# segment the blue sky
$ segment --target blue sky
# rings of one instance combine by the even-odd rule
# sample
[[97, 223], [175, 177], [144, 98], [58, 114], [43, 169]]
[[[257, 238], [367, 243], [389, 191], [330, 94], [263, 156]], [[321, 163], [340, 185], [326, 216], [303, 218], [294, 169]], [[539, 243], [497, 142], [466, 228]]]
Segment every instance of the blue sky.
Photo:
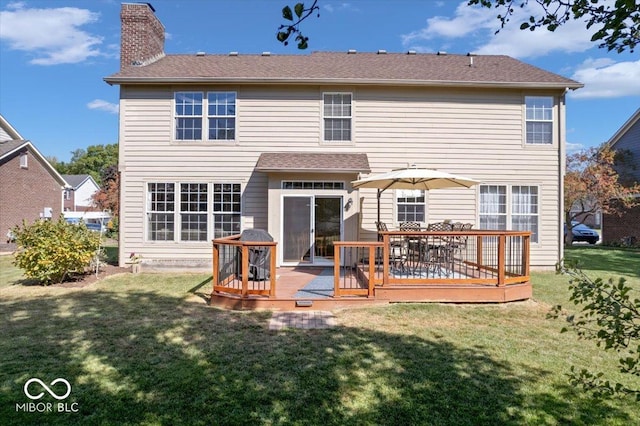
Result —
[[[308, 51], [375, 51], [402, 52], [411, 49], [426, 53], [445, 51], [449, 53], [504, 54], [584, 83], [586, 87], [568, 95], [567, 127], [568, 149], [594, 146], [608, 140], [640, 106], [640, 53], [619, 54], [596, 48], [583, 24], [576, 21], [551, 33], [545, 30], [520, 31], [518, 18], [496, 35], [499, 24], [494, 10], [467, 7], [466, 1], [396, 0], [360, 0], [344, 1], [320, 0], [320, 19], [313, 18], [303, 24], [303, 32], [311, 38]], [[115, 143], [118, 137], [118, 88], [104, 83], [103, 78], [118, 71], [120, 30], [119, 15], [121, 0], [37, 0], [14, 1], [0, 0], [0, 112], [25, 139], [31, 140], [42, 153], [69, 162], [72, 151], [92, 145]], [[294, 4], [296, 0], [150, 0], [167, 32], [166, 53], [226, 53], [232, 51], [241, 53], [305, 54], [294, 46], [284, 47], [274, 39], [277, 28], [281, 22], [280, 11], [285, 4]]]

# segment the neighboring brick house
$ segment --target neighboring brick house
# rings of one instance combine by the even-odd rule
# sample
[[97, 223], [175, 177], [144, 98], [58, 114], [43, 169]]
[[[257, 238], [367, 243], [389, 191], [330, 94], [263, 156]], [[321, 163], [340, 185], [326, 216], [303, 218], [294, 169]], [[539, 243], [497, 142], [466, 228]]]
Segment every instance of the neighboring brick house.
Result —
[[562, 176], [565, 165], [565, 97], [568, 90], [579, 89], [583, 84], [506, 56], [404, 53], [316, 52], [304, 55], [240, 54], [164, 54], [164, 28], [148, 3], [122, 4], [121, 69], [104, 80], [120, 88], [119, 170], [121, 174], [120, 231], [120, 260], [132, 252], [142, 254], [149, 265], [194, 266], [212, 262], [211, 239], [253, 228], [266, 229], [277, 242], [277, 265], [328, 265], [334, 261], [323, 252], [319, 240], [376, 241], [377, 193], [372, 189], [354, 189], [350, 183], [364, 174], [385, 172], [412, 164], [467, 176], [483, 183], [472, 188], [428, 191], [388, 190], [381, 194], [381, 218], [391, 229], [408, 220], [424, 224], [446, 220], [475, 224], [475, 228], [529, 230], [533, 233], [530, 254], [532, 267], [551, 268], [563, 257], [563, 199]]
[[92, 197], [99, 189], [99, 185], [95, 181], [92, 176], [87, 174], [77, 175], [68, 175], [66, 174], [62, 176], [67, 183], [69, 184], [70, 188], [64, 191], [64, 211], [80, 212], [95, 211], [99, 211], [96, 207]]
[[30, 141], [23, 140], [19, 133], [0, 115], [0, 230], [4, 241], [9, 230], [25, 221], [31, 223], [41, 218], [56, 218], [62, 213], [63, 199], [63, 191], [67, 185], [62, 177], [49, 163]]
[[[640, 107], [621, 127], [612, 137], [608, 142], [612, 149], [618, 151], [626, 151], [631, 156], [627, 158], [631, 164], [625, 164], [624, 167], [618, 167], [618, 172], [621, 173], [621, 181], [629, 183], [640, 183]], [[631, 243], [640, 244], [640, 205], [627, 209], [623, 209], [621, 215], [607, 214], [603, 215], [603, 243], [607, 244], [624, 242]], [[640, 197], [639, 193], [636, 197]]]

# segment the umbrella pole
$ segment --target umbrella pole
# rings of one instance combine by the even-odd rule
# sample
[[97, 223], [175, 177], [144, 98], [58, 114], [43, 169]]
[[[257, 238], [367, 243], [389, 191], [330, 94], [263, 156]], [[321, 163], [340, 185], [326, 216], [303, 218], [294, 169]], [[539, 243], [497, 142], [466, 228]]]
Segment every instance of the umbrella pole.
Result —
[[379, 224], [381, 222], [380, 213], [381, 195], [382, 191], [383, 190], [379, 189], [377, 191], [377, 220]]

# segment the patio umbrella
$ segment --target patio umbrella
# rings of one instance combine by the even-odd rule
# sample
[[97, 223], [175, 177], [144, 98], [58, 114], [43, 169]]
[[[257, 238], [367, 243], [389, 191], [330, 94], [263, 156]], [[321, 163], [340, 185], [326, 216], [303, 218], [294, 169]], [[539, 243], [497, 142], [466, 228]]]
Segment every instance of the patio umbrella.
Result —
[[380, 199], [382, 192], [388, 189], [398, 189], [427, 190], [462, 187], [468, 188], [481, 182], [469, 178], [451, 174], [437, 170], [413, 167], [397, 169], [388, 172], [369, 176], [369, 177], [351, 182], [354, 189], [363, 188], [377, 188], [378, 218], [378, 222], [380, 222]]

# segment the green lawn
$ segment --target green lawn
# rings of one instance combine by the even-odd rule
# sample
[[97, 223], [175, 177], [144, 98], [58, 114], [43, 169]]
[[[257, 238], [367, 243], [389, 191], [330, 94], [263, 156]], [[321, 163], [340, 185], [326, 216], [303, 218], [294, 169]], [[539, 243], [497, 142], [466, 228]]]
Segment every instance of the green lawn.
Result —
[[[205, 274], [128, 274], [112, 277], [84, 289], [15, 285], [21, 274], [12, 271], [6, 257], [0, 257], [1, 284], [0, 289], [0, 424], [35, 424], [132, 424], [201, 425], [209, 424], [348, 425], [413, 424], [454, 425], [623, 425], [640, 424], [640, 405], [629, 399], [596, 400], [569, 384], [565, 375], [571, 365], [600, 369], [612, 378], [640, 387], [640, 380], [633, 381], [616, 373], [616, 357], [568, 333], [559, 333], [564, 321], [545, 319], [551, 306], [559, 303], [569, 307], [566, 278], [549, 272], [534, 274], [534, 301], [500, 305], [399, 304], [375, 308], [336, 311], [339, 326], [328, 330], [268, 331], [269, 312], [233, 312], [210, 308], [203, 299], [211, 289], [210, 277]], [[586, 259], [591, 272], [626, 277], [633, 286], [640, 289], [640, 252], [577, 247], [569, 250], [566, 257]], [[22, 389], [26, 381], [36, 376], [48, 384], [58, 377], [69, 380], [73, 389], [65, 403], [78, 412], [16, 412], [16, 405], [29, 402]], [[47, 393], [39, 402], [57, 404]], [[52, 388], [62, 394], [65, 387], [59, 384]], [[43, 390], [34, 383], [32, 394]]]

